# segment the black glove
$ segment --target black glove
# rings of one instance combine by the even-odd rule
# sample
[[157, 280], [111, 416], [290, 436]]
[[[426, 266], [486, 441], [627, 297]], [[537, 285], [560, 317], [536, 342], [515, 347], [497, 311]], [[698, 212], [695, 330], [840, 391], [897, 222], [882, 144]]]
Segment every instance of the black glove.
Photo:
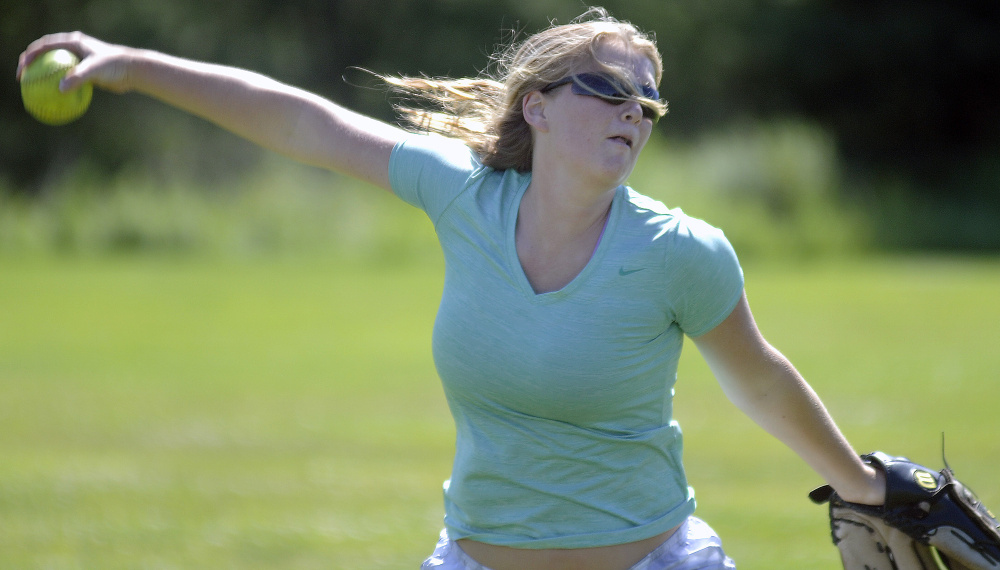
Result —
[[840, 551], [845, 570], [931, 570], [958, 570], [967, 569], [1000, 570], [1000, 523], [969, 489], [955, 478], [949, 467], [937, 472], [902, 457], [893, 457], [878, 451], [861, 457], [886, 475], [886, 504], [877, 507], [844, 501], [827, 485], [810, 492], [810, 498], [817, 503], [829, 501], [832, 537]]

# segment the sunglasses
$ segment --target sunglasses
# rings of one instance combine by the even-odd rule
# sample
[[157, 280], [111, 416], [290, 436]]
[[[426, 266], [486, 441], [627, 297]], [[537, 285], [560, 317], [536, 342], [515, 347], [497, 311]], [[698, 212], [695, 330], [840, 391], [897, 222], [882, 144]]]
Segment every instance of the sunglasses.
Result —
[[[653, 87], [642, 85], [626, 86], [615, 78], [605, 74], [588, 72], [572, 75], [556, 81], [543, 87], [540, 92], [545, 93], [567, 84], [571, 84], [572, 94], [595, 97], [614, 105], [619, 105], [640, 95], [645, 98], [659, 101], [659, 92]], [[643, 116], [649, 118], [655, 123], [660, 119], [659, 109], [644, 104], [640, 101]]]

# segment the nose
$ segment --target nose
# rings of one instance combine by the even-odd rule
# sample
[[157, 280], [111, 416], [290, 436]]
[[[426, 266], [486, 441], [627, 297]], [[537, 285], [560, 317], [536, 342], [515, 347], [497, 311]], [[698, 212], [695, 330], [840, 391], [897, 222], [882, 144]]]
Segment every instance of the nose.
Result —
[[635, 99], [630, 99], [622, 104], [622, 119], [623, 121], [637, 124], [643, 119], [642, 106]]

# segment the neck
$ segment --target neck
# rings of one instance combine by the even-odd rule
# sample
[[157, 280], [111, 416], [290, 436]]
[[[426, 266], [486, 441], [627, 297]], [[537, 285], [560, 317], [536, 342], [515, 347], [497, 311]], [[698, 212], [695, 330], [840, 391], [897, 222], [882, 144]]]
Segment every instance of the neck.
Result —
[[558, 237], [573, 238], [597, 226], [602, 229], [617, 188], [617, 184], [610, 185], [606, 182], [596, 182], [590, 177], [582, 176], [578, 173], [555, 170], [552, 166], [559, 161], [534, 160], [531, 182], [522, 199], [518, 217], [519, 223], [536, 225], [540, 234], [559, 241]]
[[556, 249], [587, 236], [598, 236], [603, 229], [610, 210], [616, 189], [607, 190], [600, 194], [588, 196], [578, 189], [558, 186], [545, 186], [539, 183], [533, 178], [520, 203], [517, 220], [519, 233], [526, 233], [536, 237], [532, 241], [543, 247]]

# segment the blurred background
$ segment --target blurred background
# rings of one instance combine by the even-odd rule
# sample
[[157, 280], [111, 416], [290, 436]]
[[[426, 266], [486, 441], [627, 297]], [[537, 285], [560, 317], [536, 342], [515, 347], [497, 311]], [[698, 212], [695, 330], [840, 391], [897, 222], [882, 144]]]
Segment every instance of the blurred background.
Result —
[[[657, 37], [666, 64], [662, 92], [671, 107], [632, 181], [635, 188], [723, 227], [743, 255], [801, 256], [872, 250], [998, 251], [1000, 240], [1000, 3], [940, 0], [884, 1], [802, 0], [726, 2], [711, 0], [610, 0], [604, 4], [617, 18], [630, 20]], [[365, 198], [313, 190], [351, 183], [288, 164], [202, 122], [138, 95], [98, 94], [85, 118], [58, 129], [36, 123], [22, 110], [16, 82], [0, 84], [0, 252], [140, 250], [254, 252], [306, 247], [355, 247], [365, 241], [350, 230], [329, 228], [327, 214], [335, 210], [365, 217]], [[566, 23], [586, 8], [576, 0], [275, 1], [37, 0], [3, 5], [1, 59], [12, 73], [22, 47], [45, 32], [80, 30], [103, 39], [256, 70], [329, 97], [352, 108], [392, 121], [391, 101], [356, 66], [380, 73], [467, 77], [485, 71], [496, 46], [546, 26], [550, 20]]]

